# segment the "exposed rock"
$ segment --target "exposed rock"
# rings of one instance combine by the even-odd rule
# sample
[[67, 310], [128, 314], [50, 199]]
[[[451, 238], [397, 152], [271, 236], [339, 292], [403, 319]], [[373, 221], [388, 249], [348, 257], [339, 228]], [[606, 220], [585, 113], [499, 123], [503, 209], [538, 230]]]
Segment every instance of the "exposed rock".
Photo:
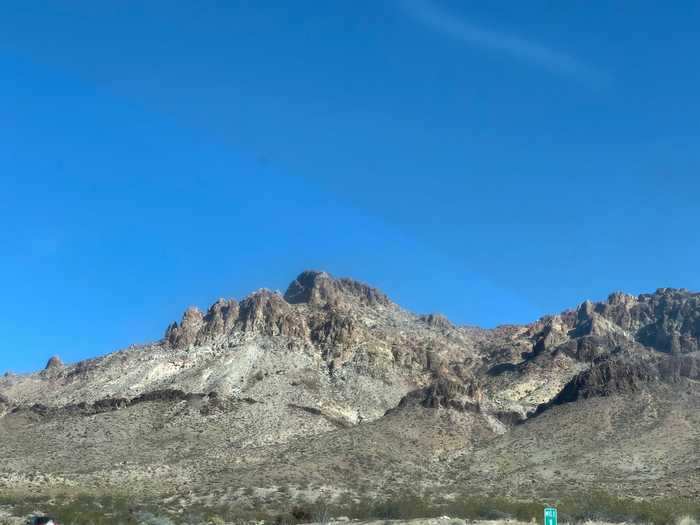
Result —
[[[681, 290], [663, 288], [652, 294], [643, 294], [636, 298], [619, 292], [610, 295], [606, 302], [594, 303], [587, 301], [581, 304], [576, 311], [546, 317], [531, 326], [534, 354], [553, 350], [574, 340], [591, 337], [597, 339], [597, 346], [608, 351], [618, 347], [628, 348], [638, 343], [664, 353], [688, 353], [700, 350], [700, 294]], [[587, 361], [591, 357], [584, 352], [579, 358]]]
[[335, 279], [326, 272], [312, 271], [305, 271], [300, 274], [289, 286], [284, 296], [285, 300], [291, 304], [306, 303], [317, 306], [322, 306], [329, 303], [334, 304], [349, 301], [355, 301], [360, 304], [372, 306], [379, 305], [387, 306], [391, 304], [387, 296], [380, 291], [363, 283], [348, 278]]
[[591, 368], [578, 374], [564, 386], [560, 393], [549, 402], [539, 407], [538, 412], [558, 404], [575, 402], [580, 399], [586, 399], [592, 397], [605, 397], [616, 394], [635, 392], [643, 389], [646, 384], [657, 382], [677, 382], [684, 378], [695, 380], [700, 379], [700, 355], [649, 355], [633, 356], [606, 357], [594, 364]]
[[197, 335], [197, 343], [203, 344], [216, 338], [230, 333], [234, 330], [239, 314], [239, 306], [238, 302], [232, 299], [220, 299], [209, 308], [203, 319], [204, 323], [201, 329]]
[[279, 294], [266, 290], [260, 290], [247, 297], [239, 303], [234, 300], [219, 300], [211, 306], [205, 316], [197, 308], [190, 308], [186, 311], [180, 324], [174, 323], [167, 328], [163, 341], [171, 348], [186, 348], [195, 344], [200, 345], [211, 343], [221, 338], [238, 332], [274, 336], [282, 335], [305, 338], [308, 331], [302, 319]]
[[45, 368], [46, 371], [52, 370], [59, 369], [64, 367], [64, 363], [62, 361], [59, 356], [52, 356], [48, 361]]
[[308, 329], [303, 318], [293, 310], [280, 294], [264, 290], [260, 290], [243, 300], [240, 305], [238, 325], [242, 331], [271, 336], [277, 336], [281, 335], [300, 338], [306, 338], [308, 334]]
[[1, 417], [12, 408], [13, 404], [10, 399], [0, 394], [0, 417]]
[[636, 298], [620, 293], [612, 294], [606, 303], [596, 304], [596, 311], [602, 316], [628, 332], [632, 333], [635, 340], [658, 351], [668, 353], [688, 353], [700, 350], [700, 294], [681, 289], [661, 288], [653, 294], [643, 294]]
[[446, 408], [460, 411], [479, 412], [481, 403], [483, 398], [483, 391], [476, 383], [460, 383], [444, 378], [440, 378], [424, 388], [412, 392], [405, 396], [399, 403], [398, 408], [403, 408], [414, 405], [418, 405], [431, 409]]
[[363, 326], [350, 313], [327, 304], [315, 315], [310, 316], [308, 321], [310, 329], [310, 338], [313, 344], [317, 345], [326, 362], [333, 368], [346, 361], [352, 357], [352, 349], [366, 341], [367, 335]]
[[[21, 406], [14, 408], [15, 412], [29, 411], [44, 417], [55, 417], [82, 415], [95, 415], [124, 409], [144, 403], [175, 403], [183, 401], [202, 400], [206, 401], [211, 405], [219, 405], [218, 396], [214, 393], [207, 394], [201, 393], [190, 393], [175, 389], [164, 389], [144, 393], [132, 399], [122, 398], [107, 398], [98, 400], [90, 404], [84, 402], [59, 406], [48, 406], [38, 403], [28, 406]], [[0, 397], [0, 413], [4, 403]], [[11, 406], [8, 399], [7, 407]]]
[[[325, 272], [305, 271], [291, 283], [284, 297], [268, 290], [260, 290], [247, 297], [239, 303], [234, 300], [219, 300], [211, 306], [204, 316], [197, 308], [191, 307], [185, 312], [180, 323], [173, 323], [167, 328], [163, 341], [171, 348], [187, 348], [193, 345], [206, 345], [237, 332], [267, 336], [288, 336], [303, 339], [310, 337], [319, 345], [347, 345], [355, 338], [357, 325], [347, 311], [357, 306], [387, 306], [391, 304], [388, 298], [377, 289], [350, 279], [335, 279]], [[439, 316], [431, 316], [430, 322], [433, 326], [452, 327]], [[295, 305], [306, 305], [318, 310], [316, 314], [300, 313]]]
[[186, 348], [193, 344], [196, 340], [204, 324], [204, 317], [200, 310], [195, 307], [190, 307], [185, 312], [179, 325], [176, 323], [171, 324], [166, 331], [165, 336], [165, 340], [171, 346], [177, 348]]
[[442, 329], [447, 329], [454, 328], [452, 324], [444, 315], [437, 313], [432, 313], [419, 316], [419, 319], [428, 325], [435, 328]]
[[552, 404], [558, 404], [565, 402], [573, 402], [580, 398], [587, 398], [595, 396], [607, 396], [617, 393], [636, 391], [644, 383], [659, 379], [658, 370], [650, 363], [641, 361], [632, 363], [617, 359], [608, 359], [579, 374], [567, 384], [559, 395], [553, 399]]

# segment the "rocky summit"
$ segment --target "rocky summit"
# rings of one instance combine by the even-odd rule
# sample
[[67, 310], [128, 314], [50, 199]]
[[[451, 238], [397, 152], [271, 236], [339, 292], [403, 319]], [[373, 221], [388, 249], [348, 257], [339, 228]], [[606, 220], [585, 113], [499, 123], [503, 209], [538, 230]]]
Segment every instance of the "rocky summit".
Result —
[[0, 380], [0, 489], [28, 493], [137, 491], [167, 501], [176, 497], [191, 505], [276, 505], [276, 494], [332, 498], [371, 496], [392, 491], [418, 491], [446, 495], [467, 492], [494, 495], [559, 495], [583, 489], [603, 489], [615, 494], [639, 497], [671, 495], [700, 496], [700, 294], [668, 287], [638, 297], [615, 292], [602, 302], [585, 302], [576, 308], [520, 326], [510, 325], [489, 329], [457, 326], [438, 313], [416, 314], [404, 310], [382, 292], [364, 283], [308, 270], [293, 280], [284, 294], [261, 289], [242, 299], [219, 299], [205, 311], [190, 307], [157, 341], [71, 365], [53, 356], [43, 371], [27, 375], [5, 374]]

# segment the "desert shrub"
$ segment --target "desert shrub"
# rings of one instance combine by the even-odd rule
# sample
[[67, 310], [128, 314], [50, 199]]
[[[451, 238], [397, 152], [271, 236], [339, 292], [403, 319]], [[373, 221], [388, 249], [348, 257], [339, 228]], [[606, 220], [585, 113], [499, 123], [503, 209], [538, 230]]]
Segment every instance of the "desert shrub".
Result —
[[[542, 523], [545, 502], [517, 500], [512, 498], [492, 496], [463, 496], [450, 500], [446, 498], [434, 499], [409, 494], [404, 496], [379, 499], [362, 498], [351, 501], [341, 500], [334, 513], [338, 515], [343, 514], [356, 519], [400, 519], [425, 518], [447, 515], [468, 520], [499, 520], [510, 518], [523, 522]], [[679, 525], [684, 518], [683, 525], [698, 525], [692, 521], [700, 519], [700, 502], [675, 498], [640, 500], [621, 498], [600, 492], [594, 492], [563, 498], [555, 503], [559, 511], [560, 522], [579, 523], [590, 521], [617, 523], [628, 522], [658, 525]]]
[[447, 503], [443, 507], [444, 513], [452, 516], [475, 520], [480, 519], [497, 520], [511, 517], [516, 518], [521, 521], [529, 521], [534, 517], [539, 516], [542, 512], [542, 505], [521, 502], [505, 498], [491, 497], [466, 496]]
[[297, 506], [292, 509], [291, 514], [295, 521], [299, 523], [311, 522], [313, 518], [311, 508], [301, 506]]
[[[202, 523], [216, 525], [257, 521], [289, 525], [312, 522], [327, 523], [332, 517], [341, 515], [366, 520], [429, 518], [444, 515], [471, 520], [514, 518], [522, 522], [542, 523], [544, 502], [518, 500], [507, 497], [467, 495], [451, 499], [447, 495], [428, 497], [424, 494], [397, 492], [385, 491], [382, 498], [354, 497], [353, 493], [346, 492], [332, 502], [326, 496], [307, 502], [300, 498], [291, 505], [290, 498], [265, 501], [255, 498], [252, 506], [230, 505], [212, 506], [194, 505], [187, 508], [184, 514], [169, 518], [163, 508], [156, 504], [119, 496], [63, 495], [50, 500], [35, 498], [0, 497], [0, 505], [6, 506], [16, 516], [25, 516], [38, 509], [56, 517], [64, 525], [164, 525]], [[561, 498], [552, 502], [558, 508], [560, 523], [611, 522], [642, 523], [652, 525], [696, 525], [700, 518], [700, 501], [677, 498], [642, 500], [616, 497], [602, 492], [594, 492]]]
[[659, 525], [669, 525], [674, 524], [684, 517], [691, 519], [700, 518], [700, 502], [681, 498], [665, 498], [642, 500], [616, 497], [602, 492], [597, 491], [572, 497], [565, 498], [560, 502], [559, 507], [562, 518], [572, 522], [595, 521], [624, 522], [622, 521]]
[[[45, 497], [20, 498], [12, 505], [16, 514], [26, 516], [40, 509], [43, 514], [55, 517], [63, 525], [174, 525], [169, 518], [162, 516], [156, 505], [150, 505], [143, 501], [137, 502], [120, 495], [102, 495], [80, 494], [76, 495], [62, 494], [56, 496], [49, 500]], [[132, 504], [140, 508], [141, 512], [134, 513], [131, 509]]]
[[391, 498], [379, 498], [373, 499], [361, 498], [356, 501], [346, 502], [335, 510], [336, 514], [343, 514], [356, 519], [369, 519], [373, 518], [390, 519], [408, 519], [420, 517], [436, 517], [441, 515], [442, 509], [433, 505], [430, 500], [419, 495], [409, 493], [402, 496]]
[[105, 512], [92, 502], [83, 497], [78, 500], [69, 501], [65, 501], [60, 504], [48, 505], [45, 506], [46, 514], [56, 517], [60, 523], [68, 525], [107, 525], [116, 521], [105, 515]]

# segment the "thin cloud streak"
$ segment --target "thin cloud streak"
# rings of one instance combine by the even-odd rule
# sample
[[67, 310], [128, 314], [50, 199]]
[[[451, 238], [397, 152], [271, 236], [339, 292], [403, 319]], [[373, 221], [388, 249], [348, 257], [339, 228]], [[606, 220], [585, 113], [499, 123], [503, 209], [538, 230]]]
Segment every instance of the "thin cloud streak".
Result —
[[407, 13], [426, 26], [444, 35], [471, 45], [502, 52], [514, 58], [558, 73], [577, 78], [586, 82], [599, 85], [606, 82], [606, 78], [603, 73], [566, 54], [537, 43], [512, 35], [505, 34], [481, 28], [466, 21], [442, 9], [431, 0], [400, 0], [400, 4]]

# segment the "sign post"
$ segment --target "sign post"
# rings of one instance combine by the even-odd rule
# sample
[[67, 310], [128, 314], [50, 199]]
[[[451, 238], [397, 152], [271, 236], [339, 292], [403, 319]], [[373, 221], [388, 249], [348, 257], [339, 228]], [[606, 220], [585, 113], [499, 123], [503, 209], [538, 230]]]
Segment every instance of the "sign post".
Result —
[[557, 525], [557, 509], [552, 507], [546, 507], [544, 510], [544, 525]]

